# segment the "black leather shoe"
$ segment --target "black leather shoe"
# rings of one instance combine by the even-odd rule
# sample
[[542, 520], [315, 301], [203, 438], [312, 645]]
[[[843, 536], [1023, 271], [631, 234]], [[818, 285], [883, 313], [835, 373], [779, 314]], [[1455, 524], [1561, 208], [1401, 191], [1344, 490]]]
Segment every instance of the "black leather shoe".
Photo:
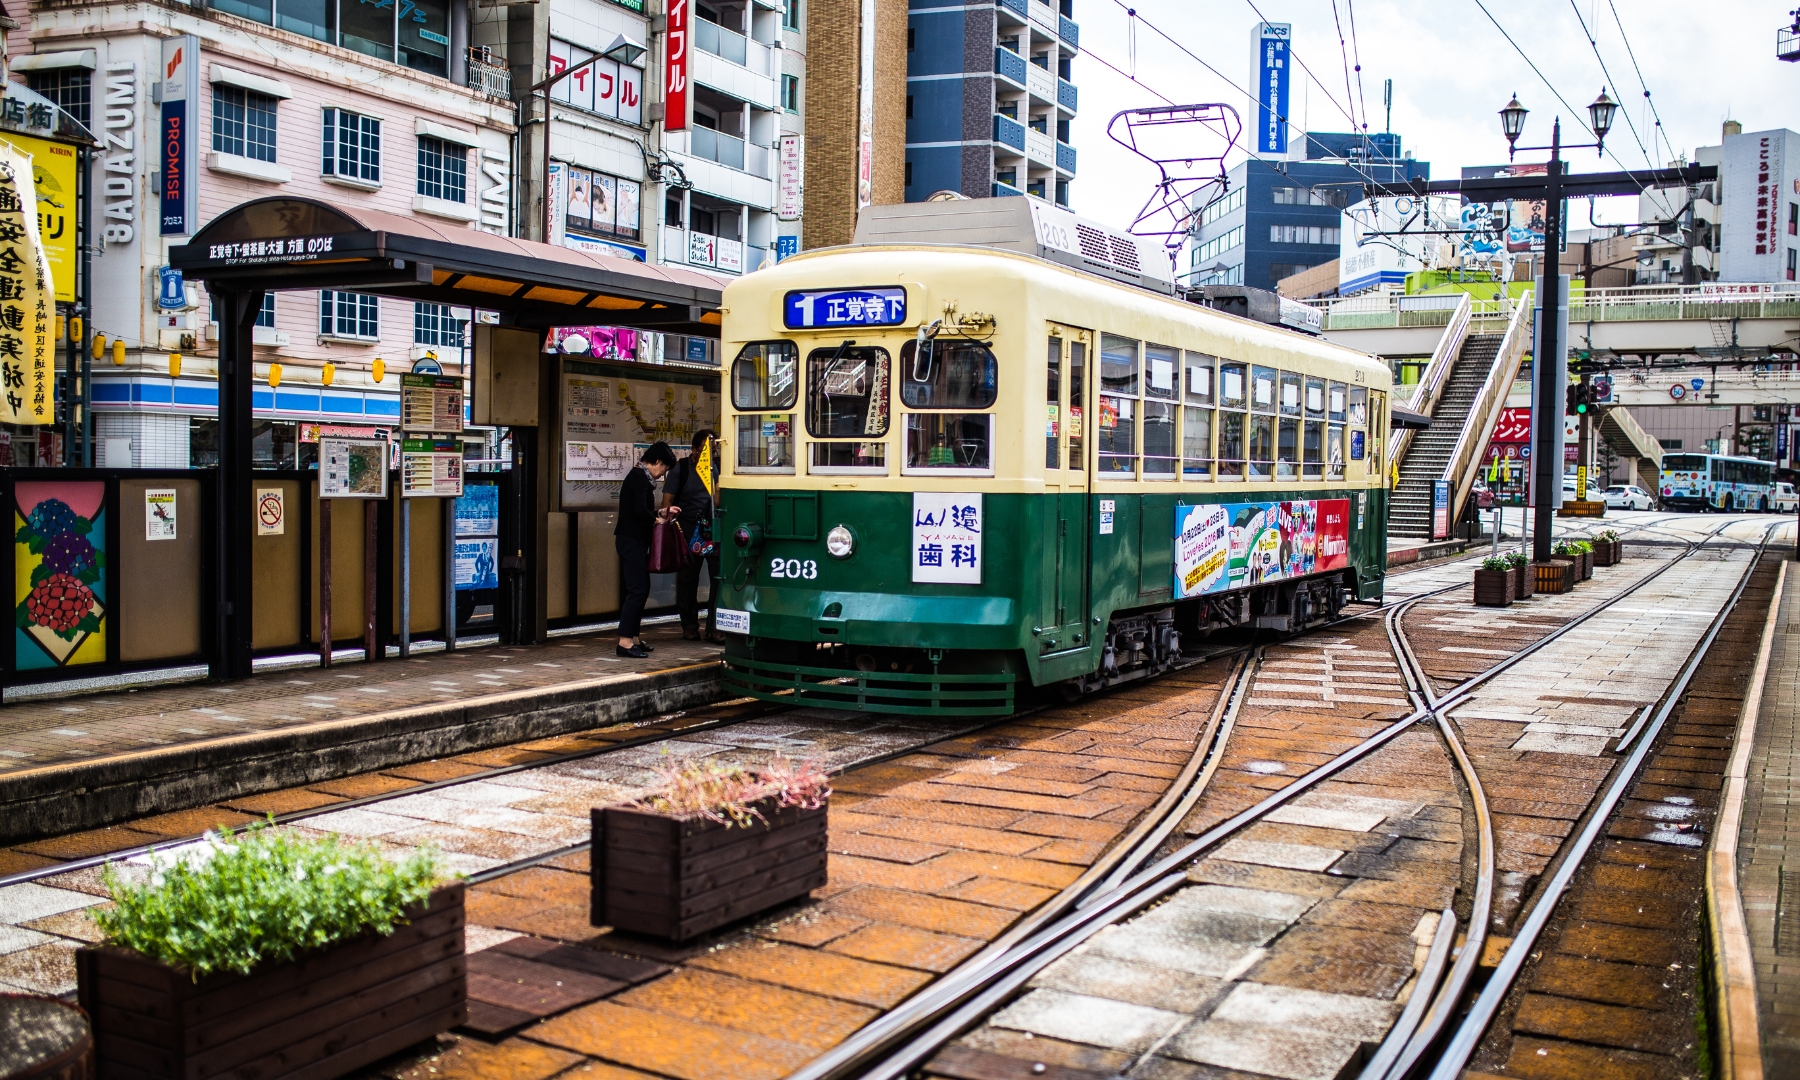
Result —
[[629, 648], [615, 645], [616, 653], [619, 657], [647, 658], [649, 654], [649, 649], [640, 642]]

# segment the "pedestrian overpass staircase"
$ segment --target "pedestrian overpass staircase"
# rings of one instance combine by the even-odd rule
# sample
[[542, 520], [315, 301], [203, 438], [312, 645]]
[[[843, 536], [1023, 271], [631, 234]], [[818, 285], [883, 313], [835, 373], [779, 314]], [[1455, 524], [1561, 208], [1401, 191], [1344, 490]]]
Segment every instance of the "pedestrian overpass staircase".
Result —
[[1632, 474], [1638, 485], [1654, 496], [1659, 492], [1661, 444], [1639, 425], [1626, 408], [1616, 405], [1607, 408], [1600, 413], [1596, 431], [1615, 456], [1633, 462]]
[[1529, 345], [1530, 296], [1490, 312], [1487, 319], [1476, 321], [1470, 296], [1464, 295], [1449, 315], [1436, 348], [1407, 407], [1432, 417], [1431, 427], [1423, 431], [1397, 430], [1390, 439], [1389, 459], [1397, 464], [1398, 477], [1389, 501], [1389, 532], [1396, 536], [1430, 537], [1433, 520], [1433, 494], [1437, 481], [1450, 481], [1452, 522], [1458, 518], [1480, 473], [1481, 456], [1503, 411], [1507, 397]]

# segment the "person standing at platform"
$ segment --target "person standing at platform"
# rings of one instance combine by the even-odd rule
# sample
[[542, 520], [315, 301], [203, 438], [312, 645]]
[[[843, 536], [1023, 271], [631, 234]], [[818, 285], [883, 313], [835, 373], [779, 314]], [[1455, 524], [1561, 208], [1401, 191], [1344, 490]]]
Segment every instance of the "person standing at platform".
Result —
[[652, 649], [639, 638], [642, 613], [650, 593], [649, 552], [655, 525], [680, 512], [656, 509], [654, 482], [664, 477], [675, 464], [674, 451], [664, 442], [658, 441], [646, 449], [637, 465], [628, 472], [622, 484], [615, 536], [624, 593], [620, 613], [617, 655], [638, 658], [647, 657]]
[[[690, 558], [677, 573], [676, 592], [684, 640], [698, 640], [702, 638], [698, 616], [698, 586], [702, 569], [707, 573], [709, 582], [709, 609], [705, 639], [716, 643], [723, 642], [724, 636], [716, 630], [712, 613], [720, 577], [720, 556], [712, 534], [714, 504], [706, 482], [698, 468], [702, 451], [711, 444], [715, 433], [703, 427], [694, 434], [689, 455], [677, 463], [670, 479], [664, 484], [663, 507], [679, 509], [679, 520], [690, 547]], [[710, 457], [716, 461], [716, 450]]]

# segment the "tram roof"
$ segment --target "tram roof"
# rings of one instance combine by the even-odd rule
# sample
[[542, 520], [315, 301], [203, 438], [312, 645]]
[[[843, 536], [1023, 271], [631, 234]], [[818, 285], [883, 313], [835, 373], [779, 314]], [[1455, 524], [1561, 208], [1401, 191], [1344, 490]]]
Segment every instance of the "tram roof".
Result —
[[336, 206], [312, 199], [280, 196], [245, 202], [219, 215], [184, 244], [171, 249], [170, 264], [189, 278], [226, 291], [338, 289], [497, 311], [512, 325], [531, 329], [599, 323], [705, 337], [720, 336], [722, 281], [699, 272], [608, 257], [539, 242], [496, 235], [477, 229], [435, 225], [417, 218], [368, 209]]

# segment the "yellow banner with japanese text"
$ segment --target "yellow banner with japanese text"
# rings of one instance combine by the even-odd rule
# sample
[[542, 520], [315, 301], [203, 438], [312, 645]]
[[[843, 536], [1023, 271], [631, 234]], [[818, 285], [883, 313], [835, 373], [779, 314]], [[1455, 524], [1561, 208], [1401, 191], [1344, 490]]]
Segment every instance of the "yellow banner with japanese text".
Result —
[[76, 241], [77, 205], [77, 148], [70, 144], [0, 131], [0, 142], [9, 143], [31, 158], [33, 182], [37, 204], [40, 239], [49, 260], [56, 302], [70, 303], [74, 301], [75, 276], [78, 254]]
[[29, 425], [53, 422], [53, 359], [55, 343], [52, 339], [53, 289], [49, 261], [41, 241], [32, 180], [31, 158], [9, 144], [0, 144], [0, 422]]

